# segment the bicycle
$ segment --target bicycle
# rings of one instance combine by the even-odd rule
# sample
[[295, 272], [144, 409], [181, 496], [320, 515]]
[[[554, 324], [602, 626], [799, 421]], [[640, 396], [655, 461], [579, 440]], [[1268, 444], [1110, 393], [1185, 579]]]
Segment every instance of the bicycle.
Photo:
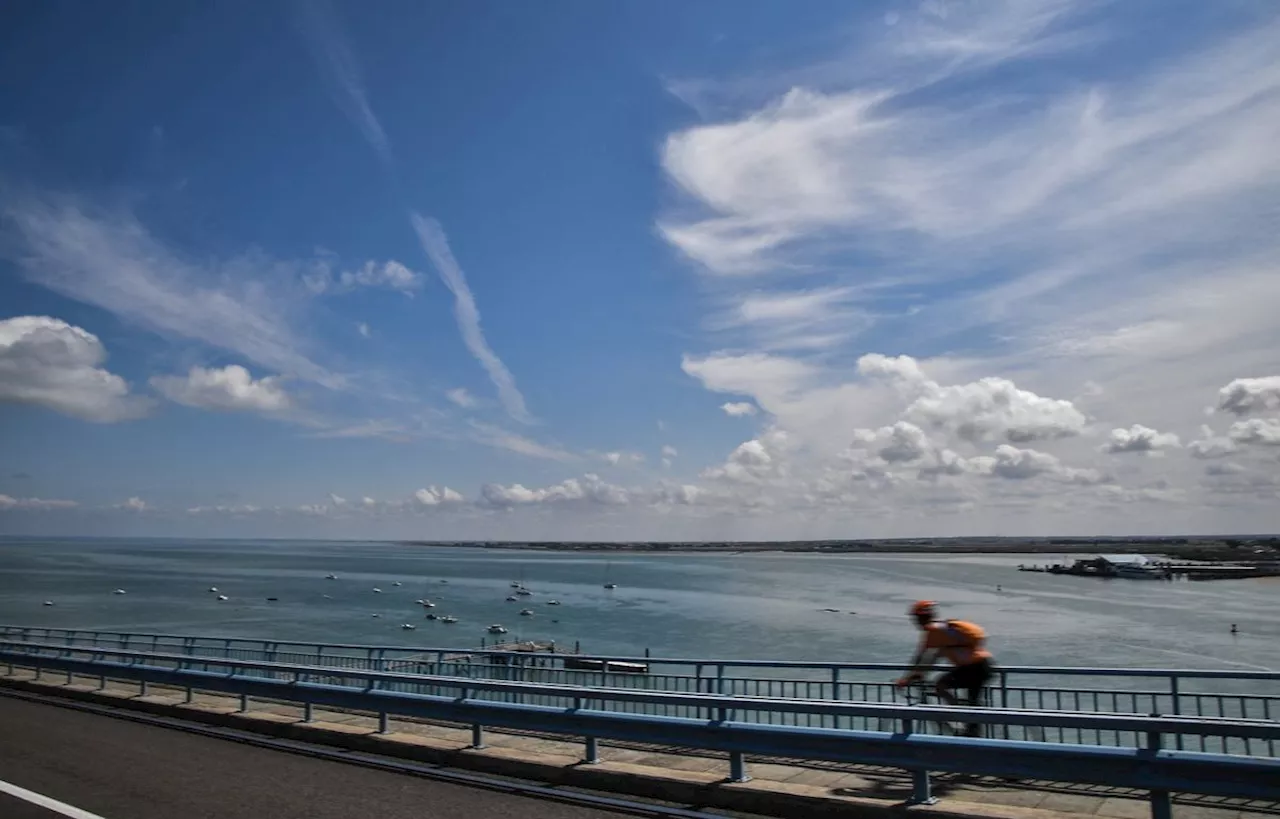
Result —
[[[922, 678], [913, 681], [903, 688], [907, 705], [936, 705], [951, 706], [936, 695], [935, 682]], [[966, 737], [969, 726], [965, 723], [954, 723], [950, 721], [938, 719], [922, 720], [927, 725], [934, 725], [942, 735]]]

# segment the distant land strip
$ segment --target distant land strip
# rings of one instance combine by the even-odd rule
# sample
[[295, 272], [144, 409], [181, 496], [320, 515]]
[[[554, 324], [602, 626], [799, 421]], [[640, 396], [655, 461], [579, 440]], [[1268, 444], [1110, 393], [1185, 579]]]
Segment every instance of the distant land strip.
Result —
[[800, 553], [1013, 554], [1153, 553], [1174, 555], [1187, 560], [1280, 560], [1280, 535], [1251, 536], [1113, 537], [1109, 536], [1032, 538], [1018, 537], [972, 537], [859, 540], [679, 542], [653, 541], [617, 542], [593, 541], [397, 541], [406, 545], [532, 550], [537, 551], [743, 553], [786, 552]]

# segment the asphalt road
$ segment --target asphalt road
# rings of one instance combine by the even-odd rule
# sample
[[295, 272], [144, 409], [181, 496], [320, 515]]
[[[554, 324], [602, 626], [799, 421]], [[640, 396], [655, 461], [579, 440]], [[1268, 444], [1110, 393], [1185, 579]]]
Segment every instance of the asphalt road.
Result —
[[[624, 814], [492, 791], [308, 757], [170, 729], [0, 696], [0, 780], [109, 819], [354, 819], [483, 819], [516, 816], [526, 819], [617, 819]], [[69, 814], [33, 805], [0, 792], [0, 815], [6, 819], [52, 819]]]

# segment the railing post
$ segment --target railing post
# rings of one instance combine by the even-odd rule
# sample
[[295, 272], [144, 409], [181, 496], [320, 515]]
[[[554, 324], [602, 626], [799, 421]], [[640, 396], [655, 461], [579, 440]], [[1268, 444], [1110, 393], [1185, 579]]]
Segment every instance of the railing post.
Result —
[[249, 698], [248, 694], [240, 694], [240, 706], [239, 711], [242, 713], [249, 711]]
[[[1172, 711], [1173, 715], [1181, 715], [1180, 700], [1179, 680], [1176, 675], [1170, 675], [1170, 684]], [[1175, 735], [1175, 748], [1180, 751], [1183, 750], [1183, 738], [1181, 734]]]
[[140, 692], [139, 696], [144, 697], [149, 696], [149, 683], [145, 679], [140, 682]]
[[379, 723], [378, 734], [385, 734], [389, 733], [389, 714], [385, 711], [379, 711]]
[[484, 742], [483, 726], [478, 724], [472, 724], [472, 742], [470, 748], [477, 750], [486, 748]]
[[[1000, 707], [1003, 709], [1008, 709], [1008, 699], [1007, 672], [1001, 670], [1000, 675], [1000, 685], [1001, 703]], [[1002, 726], [1003, 739], [1009, 740], [1010, 727], [1007, 723]]]
[[312, 702], [306, 701], [303, 706], [303, 723], [310, 723], [314, 721], [314, 707]]
[[749, 781], [750, 777], [746, 772], [745, 759], [743, 752], [739, 751], [734, 751], [730, 753], [730, 781], [738, 783]]
[[[1172, 809], [1170, 792], [1166, 790], [1152, 790], [1149, 797], [1151, 808], [1152, 819], [1172, 819]], [[1162, 746], [1162, 736], [1159, 730], [1148, 731], [1147, 740], [1147, 749], [1153, 753], [1158, 753]], [[1152, 717], [1157, 718], [1161, 715], [1157, 713], [1152, 713]], [[1176, 678], [1170, 678], [1175, 680], [1174, 688], [1176, 691]], [[1177, 740], [1181, 740], [1180, 734]]]
[[[840, 700], [840, 668], [838, 666], [831, 668], [831, 684], [832, 688], [831, 695], [831, 700], [836, 701]], [[833, 718], [833, 728], [838, 729], [841, 727], [840, 722], [840, 718], [838, 715]]]
[[908, 804], [919, 805], [931, 805], [937, 802], [936, 798], [932, 796], [929, 772], [925, 770], [912, 770], [913, 792]]
[[194, 689], [188, 684], [185, 688], [185, 697], [184, 702], [188, 704], [192, 703], [194, 699]]
[[584, 762], [587, 764], [598, 764], [600, 761], [598, 745], [598, 741], [596, 737], [592, 736], [585, 737], [585, 747]]

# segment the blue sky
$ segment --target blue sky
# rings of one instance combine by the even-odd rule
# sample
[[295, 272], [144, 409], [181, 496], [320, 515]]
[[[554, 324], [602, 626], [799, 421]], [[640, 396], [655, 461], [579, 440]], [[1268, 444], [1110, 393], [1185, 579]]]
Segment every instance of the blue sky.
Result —
[[14, 3], [1, 14], [0, 190], [0, 532], [466, 538], [727, 538], [1115, 531], [1275, 531], [1280, 471], [1279, 255], [1280, 13], [1270, 2], [925, 2], [905, 3], [414, 3], [130, 4]]

